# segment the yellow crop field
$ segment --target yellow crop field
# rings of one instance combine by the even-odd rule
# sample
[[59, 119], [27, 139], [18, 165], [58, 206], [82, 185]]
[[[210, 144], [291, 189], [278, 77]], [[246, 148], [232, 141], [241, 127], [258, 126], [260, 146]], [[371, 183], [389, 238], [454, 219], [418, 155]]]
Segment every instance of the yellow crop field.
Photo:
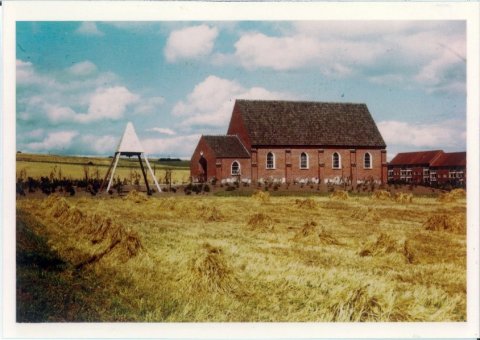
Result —
[[[17, 178], [22, 177], [26, 178], [31, 177], [37, 179], [41, 177], [51, 177], [59, 179], [65, 178], [70, 179], [84, 179], [87, 172], [89, 178], [103, 179], [110, 165], [112, 160], [108, 158], [61, 156], [45, 155], [17, 154], [16, 171]], [[172, 184], [180, 184], [189, 182], [189, 177], [190, 173], [189, 168], [182, 164], [181, 166], [171, 166], [164, 164], [158, 164], [150, 159], [150, 163], [158, 181], [162, 182], [165, 177], [165, 170], [170, 168], [171, 172]], [[137, 159], [121, 158], [115, 172], [115, 177], [121, 180], [141, 176], [141, 169]], [[151, 179], [148, 173], [149, 181]]]
[[17, 237], [17, 247], [31, 250], [32, 239], [43, 247], [41, 259], [44, 267], [29, 267], [28, 260], [17, 269], [17, 317], [21, 320], [52, 321], [143, 321], [147, 322], [220, 321], [466, 321], [466, 199], [461, 193], [447, 200], [417, 197], [396, 200], [386, 195], [367, 197], [351, 197], [347, 195], [299, 197], [271, 197], [265, 193], [258, 193], [251, 197], [182, 196], [166, 197], [159, 195], [148, 197], [134, 191], [125, 197], [74, 197], [22, 198], [17, 201], [17, 233], [22, 229], [27, 237]]

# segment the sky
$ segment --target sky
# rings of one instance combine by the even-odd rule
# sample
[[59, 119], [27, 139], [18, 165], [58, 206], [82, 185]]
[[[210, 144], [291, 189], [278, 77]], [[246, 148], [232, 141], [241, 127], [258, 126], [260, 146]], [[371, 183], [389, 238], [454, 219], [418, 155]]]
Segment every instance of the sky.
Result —
[[74, 155], [113, 155], [127, 122], [131, 120], [147, 153], [152, 156], [190, 158], [201, 134], [226, 134], [235, 99], [298, 100], [305, 101], [366, 103], [387, 145], [388, 160], [399, 152], [436, 149], [448, 151], [466, 151], [466, 30], [465, 21], [444, 21], [320, 21], [116, 22], [17, 22], [16, 45], [16, 112], [17, 150], [23, 152]]

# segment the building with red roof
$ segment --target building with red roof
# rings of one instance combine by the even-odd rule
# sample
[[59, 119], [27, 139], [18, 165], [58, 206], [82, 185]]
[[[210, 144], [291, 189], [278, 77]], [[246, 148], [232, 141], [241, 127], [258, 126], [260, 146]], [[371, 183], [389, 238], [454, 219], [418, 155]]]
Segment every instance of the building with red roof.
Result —
[[344, 183], [356, 184], [371, 181], [378, 183], [386, 183], [387, 177], [386, 145], [368, 109], [365, 104], [269, 100], [243, 100], [239, 99], [235, 102], [227, 134], [220, 136], [202, 136], [191, 158], [190, 169], [192, 180], [200, 182], [213, 180], [230, 181], [257, 181], [268, 180], [285, 182]]
[[439, 186], [448, 184], [463, 187], [466, 185], [466, 152], [458, 152], [446, 153], [442, 150], [433, 150], [429, 151], [425, 151], [401, 153], [397, 154], [388, 165], [388, 182], [394, 182], [430, 185]]

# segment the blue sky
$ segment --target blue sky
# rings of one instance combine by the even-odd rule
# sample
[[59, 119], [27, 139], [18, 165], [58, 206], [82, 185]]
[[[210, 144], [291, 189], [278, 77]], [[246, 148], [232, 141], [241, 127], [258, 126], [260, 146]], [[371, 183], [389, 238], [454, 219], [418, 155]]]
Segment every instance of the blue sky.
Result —
[[389, 160], [398, 152], [431, 149], [458, 151], [466, 149], [466, 42], [465, 21], [303, 21], [173, 22], [17, 22], [16, 60], [17, 149], [23, 152], [83, 155], [112, 155], [127, 122], [132, 121], [145, 148], [150, 155], [189, 158], [201, 134], [225, 134], [235, 99], [277, 99], [366, 103], [386, 141]]

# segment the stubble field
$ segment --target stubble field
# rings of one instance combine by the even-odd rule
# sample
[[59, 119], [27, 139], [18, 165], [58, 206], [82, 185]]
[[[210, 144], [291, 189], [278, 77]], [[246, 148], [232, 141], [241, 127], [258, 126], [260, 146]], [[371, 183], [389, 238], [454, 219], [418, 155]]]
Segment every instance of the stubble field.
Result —
[[17, 201], [17, 321], [244, 321], [466, 321], [466, 200], [461, 194], [441, 202], [436, 198], [413, 197], [412, 201], [397, 202], [385, 195], [375, 197], [270, 197], [262, 192], [250, 197], [185, 196], [163, 197], [159, 194], [150, 198], [132, 191], [127, 197], [62, 197], [54, 195], [44, 199], [22, 198]]

